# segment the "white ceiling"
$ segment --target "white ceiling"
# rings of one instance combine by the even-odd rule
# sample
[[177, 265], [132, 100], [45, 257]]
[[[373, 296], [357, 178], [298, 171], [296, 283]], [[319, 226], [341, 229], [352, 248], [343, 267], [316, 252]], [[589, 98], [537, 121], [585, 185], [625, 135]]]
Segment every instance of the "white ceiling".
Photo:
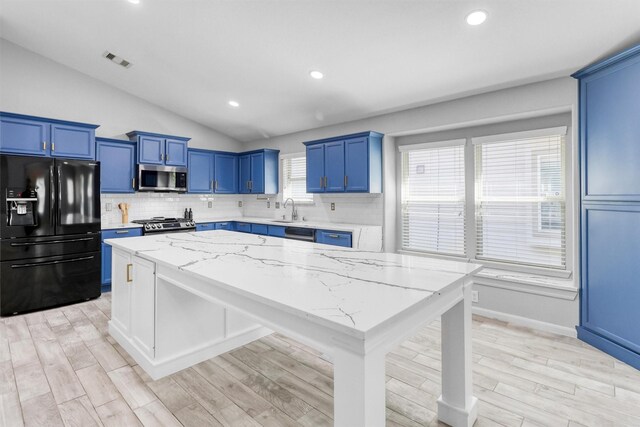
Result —
[[[338, 0], [332, 1], [310, 0], [142, 0], [138, 6], [123, 0], [0, 0], [0, 33], [1, 37], [245, 142], [356, 119], [487, 90], [567, 75], [584, 65], [640, 40], [640, 0]], [[479, 27], [470, 27], [463, 21], [467, 12], [480, 8], [490, 13], [487, 22]], [[134, 63], [131, 69], [120, 68], [101, 56], [106, 49]], [[307, 73], [314, 68], [326, 73], [323, 81], [312, 80]], [[227, 103], [231, 98], [241, 103], [240, 109], [230, 108]]]

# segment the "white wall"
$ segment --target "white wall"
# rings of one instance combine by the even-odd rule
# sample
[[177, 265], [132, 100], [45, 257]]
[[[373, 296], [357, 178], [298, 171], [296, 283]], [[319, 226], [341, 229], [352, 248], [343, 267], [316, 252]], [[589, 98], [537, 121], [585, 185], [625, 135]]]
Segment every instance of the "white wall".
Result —
[[[571, 113], [572, 135], [577, 135], [576, 127], [577, 83], [570, 76], [501, 90], [393, 113], [268, 139], [262, 139], [244, 144], [245, 150], [263, 147], [280, 149], [282, 153], [292, 153], [305, 151], [301, 142], [369, 130], [384, 133], [384, 198], [378, 209], [382, 210], [384, 229], [384, 243], [386, 251], [395, 251], [398, 231], [398, 216], [396, 211], [399, 194], [397, 190], [398, 167], [397, 141], [400, 136], [451, 130], [545, 116], [560, 113]], [[551, 325], [548, 329], [573, 335], [573, 326], [577, 324], [579, 309], [576, 289], [569, 289], [560, 297], [541, 289], [539, 293], [534, 289], [520, 290], [518, 284], [508, 283], [508, 289], [485, 284], [475, 287], [483, 293], [477, 306], [485, 314], [491, 314], [506, 320], [518, 321], [523, 319], [531, 326]], [[572, 180], [575, 189], [578, 182], [576, 144], [572, 144]], [[573, 243], [577, 242], [577, 226], [568, 231]], [[578, 283], [578, 270], [573, 272], [573, 284]], [[358, 222], [355, 214], [348, 222]], [[578, 245], [572, 244], [570, 249], [575, 251]], [[574, 207], [578, 201], [574, 195]]]
[[[100, 125], [96, 132], [97, 136], [126, 139], [125, 133], [134, 130], [141, 130], [190, 137], [189, 146], [193, 147], [237, 151], [241, 148], [239, 143], [230, 137], [129, 94], [91, 77], [25, 49], [6, 40], [0, 38], [0, 110], [2, 111], [96, 124]], [[105, 66], [115, 66], [110, 64], [105, 60]]]

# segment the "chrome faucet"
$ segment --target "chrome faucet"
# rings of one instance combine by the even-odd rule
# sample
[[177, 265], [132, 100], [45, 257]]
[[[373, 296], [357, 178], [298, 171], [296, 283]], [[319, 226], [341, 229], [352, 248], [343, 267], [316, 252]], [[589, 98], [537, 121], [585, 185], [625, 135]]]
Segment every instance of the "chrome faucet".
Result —
[[283, 208], [286, 208], [289, 201], [291, 201], [292, 208], [291, 215], [291, 220], [293, 221], [297, 220], [298, 215], [295, 207], [295, 203], [293, 199], [291, 198], [287, 198], [284, 203]]

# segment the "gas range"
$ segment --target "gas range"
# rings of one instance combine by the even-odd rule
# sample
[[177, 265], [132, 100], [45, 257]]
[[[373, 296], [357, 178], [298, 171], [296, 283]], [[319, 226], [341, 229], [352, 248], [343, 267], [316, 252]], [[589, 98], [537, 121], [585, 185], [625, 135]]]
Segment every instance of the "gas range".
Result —
[[143, 234], [149, 234], [181, 232], [195, 231], [195, 222], [192, 220], [181, 218], [175, 218], [153, 217], [155, 218], [140, 220], [134, 220], [132, 223], [143, 224]]

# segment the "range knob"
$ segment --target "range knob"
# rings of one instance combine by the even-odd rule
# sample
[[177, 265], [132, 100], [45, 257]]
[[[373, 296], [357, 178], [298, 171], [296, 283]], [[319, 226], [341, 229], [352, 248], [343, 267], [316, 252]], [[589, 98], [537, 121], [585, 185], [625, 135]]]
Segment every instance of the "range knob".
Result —
[[157, 224], [157, 228], [160, 229], [164, 228], [163, 227], [163, 225], [161, 224]]
[[152, 224], [151, 227], [152, 229], [156, 229], [156, 227], [157, 229], [156, 224]]
[[144, 228], [147, 230], [149, 230], [151, 228], [150, 224], [145, 224]]

